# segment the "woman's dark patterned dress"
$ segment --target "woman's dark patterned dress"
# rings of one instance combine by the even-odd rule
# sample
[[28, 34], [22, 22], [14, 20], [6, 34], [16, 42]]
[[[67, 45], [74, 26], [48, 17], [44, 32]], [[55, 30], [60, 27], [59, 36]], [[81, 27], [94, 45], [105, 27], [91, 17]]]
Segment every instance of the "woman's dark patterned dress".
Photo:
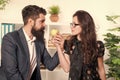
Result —
[[[98, 57], [102, 57], [104, 54], [104, 49], [105, 51], [104, 46], [103, 42], [99, 41], [97, 41], [98, 47], [98, 56], [94, 59], [92, 60], [90, 64], [84, 64], [83, 61], [83, 55], [81, 51], [80, 52], [81, 42], [77, 40], [74, 40], [73, 42], [74, 50], [73, 48], [71, 55], [70, 53], [68, 54], [70, 57], [70, 67], [69, 76], [69, 80], [101, 80], [98, 73], [97, 66], [98, 68], [98, 63], [97, 59]], [[65, 41], [65, 45], [64, 46], [66, 53], [69, 52], [70, 52], [70, 51], [66, 43], [68, 41]]]

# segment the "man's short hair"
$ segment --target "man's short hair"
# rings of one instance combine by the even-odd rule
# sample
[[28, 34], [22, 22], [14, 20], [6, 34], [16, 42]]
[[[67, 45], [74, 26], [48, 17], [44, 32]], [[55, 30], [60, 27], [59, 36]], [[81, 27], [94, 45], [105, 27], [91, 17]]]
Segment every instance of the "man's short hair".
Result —
[[28, 24], [27, 23], [29, 18], [33, 18], [31, 19], [36, 20], [39, 16], [39, 14], [43, 14], [46, 15], [46, 10], [41, 7], [34, 5], [27, 5], [29, 6], [25, 6], [22, 11], [22, 14], [24, 25]]

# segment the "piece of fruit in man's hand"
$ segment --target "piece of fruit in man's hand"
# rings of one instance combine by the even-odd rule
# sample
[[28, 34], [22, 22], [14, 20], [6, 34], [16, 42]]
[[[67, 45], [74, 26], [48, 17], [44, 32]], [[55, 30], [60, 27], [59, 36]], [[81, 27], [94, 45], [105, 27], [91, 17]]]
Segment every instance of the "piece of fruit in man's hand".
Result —
[[58, 33], [59, 33], [58, 29], [54, 29], [56, 28], [52, 29], [50, 33], [52, 37], [53, 36], [54, 36]]

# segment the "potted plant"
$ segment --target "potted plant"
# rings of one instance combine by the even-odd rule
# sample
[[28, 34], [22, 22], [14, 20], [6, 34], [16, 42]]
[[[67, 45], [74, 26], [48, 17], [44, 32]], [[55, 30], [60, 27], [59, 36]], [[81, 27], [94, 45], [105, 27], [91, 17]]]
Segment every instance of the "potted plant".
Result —
[[7, 4], [8, 4], [10, 0], [0, 0], [0, 10], [4, 9], [6, 5]]
[[58, 5], [53, 5], [49, 7], [48, 11], [51, 15], [50, 14], [50, 19], [52, 22], [56, 22], [60, 19], [59, 18], [58, 14], [60, 13], [60, 9]]
[[[109, 67], [107, 77], [110, 78], [114, 78], [114, 80], [120, 80], [120, 35], [117, 34], [120, 33], [120, 25], [118, 26], [114, 26], [116, 27], [108, 30], [111, 32], [106, 33], [105, 36], [104, 41], [105, 39], [105, 45], [108, 50], [109, 54], [109, 56], [108, 54], [109, 58], [105, 60], [105, 65], [106, 63]], [[106, 16], [108, 21], [112, 21], [115, 25], [116, 24], [118, 23], [114, 20], [116, 19], [119, 19], [120, 16], [119, 15], [116, 15], [112, 16]], [[117, 33], [112, 33], [114, 32], [119, 32]]]

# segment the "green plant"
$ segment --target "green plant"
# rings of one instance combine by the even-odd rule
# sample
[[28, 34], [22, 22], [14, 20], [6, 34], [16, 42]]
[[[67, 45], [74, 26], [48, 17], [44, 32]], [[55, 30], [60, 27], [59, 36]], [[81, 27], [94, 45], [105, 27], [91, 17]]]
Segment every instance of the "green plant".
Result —
[[6, 5], [7, 4], [8, 4], [10, 0], [0, 0], [0, 10], [4, 9]]
[[49, 7], [48, 12], [51, 14], [59, 14], [60, 13], [60, 9], [58, 5], [53, 5]]
[[[106, 63], [109, 67], [107, 76], [108, 78], [112, 77], [116, 80], [120, 80], [120, 35], [119, 35], [115, 33], [111, 33], [114, 32], [118, 32], [119, 34], [120, 30], [120, 26], [118, 27], [117, 27], [107, 30], [111, 32], [106, 33], [104, 36], [105, 36], [104, 41], [105, 39], [105, 45], [108, 50], [109, 54], [109, 56], [108, 54], [109, 58], [105, 60], [105, 65]], [[107, 20], [110, 21], [111, 21], [115, 24], [116, 24], [118, 23], [114, 20], [117, 19], [120, 17], [119, 15], [115, 15], [113, 16], [106, 16]]]

